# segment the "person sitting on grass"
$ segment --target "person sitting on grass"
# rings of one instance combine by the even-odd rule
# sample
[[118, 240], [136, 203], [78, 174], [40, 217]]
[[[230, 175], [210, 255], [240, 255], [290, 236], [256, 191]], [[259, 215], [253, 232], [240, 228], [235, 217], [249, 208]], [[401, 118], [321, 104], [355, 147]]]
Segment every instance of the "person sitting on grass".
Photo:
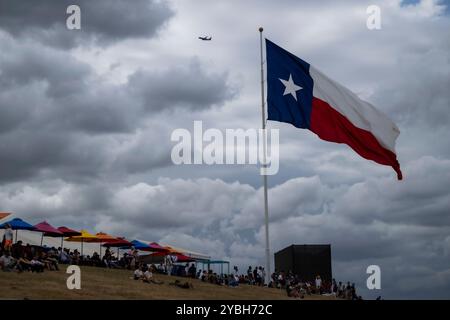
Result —
[[236, 275], [231, 275], [233, 274], [229, 275], [228, 280], [228, 285], [231, 287], [235, 287], [239, 286], [239, 277]]
[[165, 282], [159, 281], [153, 278], [153, 274], [150, 267], [144, 273], [142, 278], [145, 283], [163, 284]]
[[75, 265], [80, 265], [80, 254], [77, 249], [75, 249], [72, 254], [71, 257], [71, 263]]
[[16, 259], [17, 263], [16, 267], [19, 272], [21, 272], [25, 270], [31, 270], [31, 263], [26, 257], [25, 247], [23, 246], [22, 245], [22, 241], [19, 240], [17, 243], [12, 246], [12, 254], [11, 254], [14, 259]]
[[32, 272], [37, 272], [37, 273], [45, 271], [44, 270], [45, 265], [40, 260], [39, 262], [38, 256], [34, 256], [31, 260], [30, 262], [31, 264], [31, 268]]
[[94, 252], [91, 258], [91, 261], [92, 265], [97, 267], [101, 266], [101, 260], [99, 254], [96, 252]]
[[17, 260], [12, 257], [9, 250], [5, 250], [3, 254], [0, 258], [0, 266], [1, 270], [5, 272], [9, 272], [13, 271], [17, 263]]
[[39, 259], [46, 267], [49, 271], [59, 271], [59, 267], [58, 264], [57, 259], [53, 258], [49, 256], [44, 252], [42, 251], [39, 257]]
[[180, 280], [175, 280], [175, 282], [171, 283], [169, 283], [169, 285], [173, 285], [179, 287], [179, 288], [188, 289], [193, 289], [193, 287], [192, 283], [187, 282], [181, 283]]
[[71, 260], [69, 255], [66, 251], [65, 249], [59, 248], [58, 249], [59, 255], [58, 253], [59, 262], [63, 264], [71, 264]]
[[286, 285], [287, 296], [289, 297], [298, 298], [300, 297], [299, 292], [296, 288], [291, 285]]
[[144, 274], [142, 270], [142, 266], [139, 265], [135, 271], [134, 272], [133, 279], [135, 280], [139, 280], [143, 279], [143, 276]]

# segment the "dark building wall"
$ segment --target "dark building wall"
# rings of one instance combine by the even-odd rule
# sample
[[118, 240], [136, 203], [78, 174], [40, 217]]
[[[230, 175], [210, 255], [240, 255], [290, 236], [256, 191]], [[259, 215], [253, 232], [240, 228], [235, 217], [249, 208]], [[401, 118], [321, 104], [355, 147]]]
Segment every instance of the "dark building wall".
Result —
[[331, 256], [331, 245], [292, 245], [275, 253], [275, 268], [279, 271], [283, 271], [287, 272], [290, 270], [295, 274], [299, 276], [304, 280], [313, 281], [317, 275], [320, 275], [323, 280], [329, 281], [332, 279]]

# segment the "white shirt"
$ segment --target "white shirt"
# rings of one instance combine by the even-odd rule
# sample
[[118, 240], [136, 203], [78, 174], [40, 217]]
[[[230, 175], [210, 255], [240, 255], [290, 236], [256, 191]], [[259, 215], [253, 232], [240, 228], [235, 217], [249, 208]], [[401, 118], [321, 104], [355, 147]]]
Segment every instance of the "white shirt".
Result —
[[6, 229], [4, 233], [5, 237], [5, 240], [9, 240], [12, 241], [13, 239], [13, 233], [12, 229], [8, 228], [9, 229]]
[[152, 272], [148, 270], [144, 273], [144, 276], [147, 280], [152, 278]]
[[321, 282], [322, 282], [320, 278], [319, 278], [315, 280], [316, 286], [317, 287], [321, 287]]
[[32, 266], [33, 265], [43, 265], [43, 263], [37, 260], [33, 259], [31, 261]]
[[14, 258], [10, 256], [8, 257], [5, 255], [4, 255], [0, 257], [0, 260], [4, 266], [8, 266], [12, 262], [14, 261]]
[[143, 274], [143, 272], [141, 270], [137, 269], [134, 271], [134, 276], [138, 278], [141, 278]]

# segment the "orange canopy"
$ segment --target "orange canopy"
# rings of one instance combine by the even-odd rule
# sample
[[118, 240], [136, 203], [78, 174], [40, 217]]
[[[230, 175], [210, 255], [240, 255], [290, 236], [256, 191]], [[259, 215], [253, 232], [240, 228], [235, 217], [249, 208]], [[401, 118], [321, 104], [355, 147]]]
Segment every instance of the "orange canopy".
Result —
[[117, 240], [117, 238], [110, 235], [106, 233], [100, 232], [96, 234], [96, 239], [88, 240], [85, 241], [90, 243], [95, 242], [100, 243], [107, 242], [105, 243], [112, 242], [113, 242]]
[[12, 213], [0, 212], [0, 220], [4, 219], [5, 218], [11, 214]]

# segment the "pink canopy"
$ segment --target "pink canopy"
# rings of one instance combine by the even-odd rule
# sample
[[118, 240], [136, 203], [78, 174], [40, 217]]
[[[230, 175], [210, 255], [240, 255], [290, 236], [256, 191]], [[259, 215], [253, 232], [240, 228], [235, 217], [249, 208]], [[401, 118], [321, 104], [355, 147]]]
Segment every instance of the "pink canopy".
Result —
[[62, 227], [58, 227], [58, 231], [60, 231], [65, 236], [69, 237], [76, 236], [80, 236], [81, 234], [82, 233], [75, 230], [73, 230], [64, 226], [60, 226]]
[[44, 233], [45, 236], [56, 237], [61, 237], [65, 235], [62, 232], [55, 228], [45, 221], [44, 221], [40, 223], [39, 223], [34, 226], [35, 227], [34, 231], [40, 232]]
[[32, 231], [42, 232], [41, 241], [41, 247], [43, 243], [43, 238], [44, 236], [55, 237], [61, 237], [61, 239], [64, 235], [62, 232], [55, 228], [45, 221], [44, 221], [40, 223], [39, 223], [34, 226], [35, 229]]

